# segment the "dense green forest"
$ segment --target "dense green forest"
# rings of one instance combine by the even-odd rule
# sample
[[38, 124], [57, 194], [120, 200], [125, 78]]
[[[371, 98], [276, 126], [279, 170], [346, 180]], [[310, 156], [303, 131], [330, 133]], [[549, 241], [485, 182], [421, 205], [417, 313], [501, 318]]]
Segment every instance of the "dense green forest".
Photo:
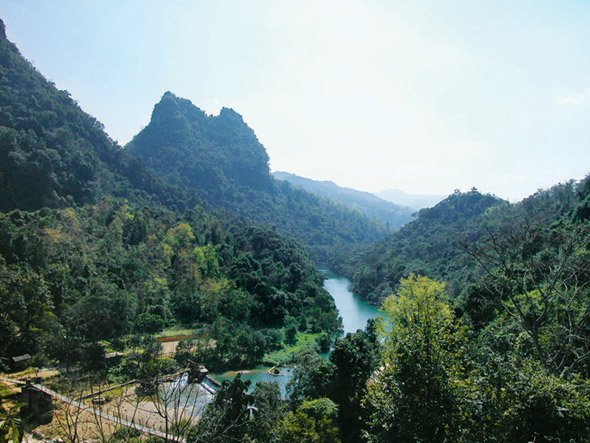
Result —
[[511, 204], [494, 196], [482, 194], [475, 189], [464, 193], [457, 191], [434, 207], [420, 210], [417, 219], [382, 241], [358, 253], [347, 263], [343, 264], [340, 270], [351, 278], [353, 291], [358, 295], [377, 304], [394, 291], [401, 279], [415, 273], [447, 281], [447, 289], [452, 296], [464, 295], [482, 272], [470, 251], [470, 246], [490, 236], [494, 230], [520, 225], [546, 226], [585, 211], [588, 204], [584, 192], [587, 182], [576, 183], [572, 182], [557, 185], [548, 190], [540, 191], [516, 204]]
[[[456, 193], [431, 211], [425, 209], [420, 218], [393, 236], [401, 243], [405, 232], [417, 238], [411, 226], [422, 235], [420, 263], [433, 265], [402, 277], [382, 303], [384, 318], [338, 341], [328, 361], [309, 355], [302, 358], [290, 389], [290, 402], [261, 441], [280, 441], [286, 434], [294, 441], [395, 442], [590, 442], [590, 175], [584, 181], [557, 185], [513, 205], [473, 190], [465, 194]], [[450, 260], [462, 259], [455, 273], [436, 267], [445, 260], [439, 254], [441, 247], [453, 251]], [[253, 422], [244, 422], [240, 439], [254, 435]], [[437, 249], [423, 249], [436, 241]], [[247, 400], [258, 405], [256, 394]], [[447, 247], [439, 237], [449, 236]], [[261, 417], [270, 412], [261, 408]], [[459, 227], [444, 227], [445, 222]], [[446, 283], [440, 280], [444, 271]]]
[[35, 210], [44, 207], [64, 207], [96, 202], [107, 194], [135, 200], [141, 199], [163, 204], [174, 209], [182, 209], [195, 204], [195, 198], [162, 183], [154, 174], [149, 172], [140, 160], [128, 155], [107, 136], [101, 123], [81, 110], [67, 91], [60, 91], [21, 56], [16, 46], [6, 39], [3, 22], [0, 26], [0, 143], [2, 147], [0, 154], [0, 211], [15, 209]]
[[286, 181], [294, 185], [321, 196], [344, 203], [361, 211], [369, 218], [373, 218], [394, 229], [398, 229], [412, 220], [416, 211], [408, 207], [398, 205], [382, 199], [370, 193], [358, 191], [350, 188], [341, 187], [330, 181], [319, 181], [310, 179], [285, 172], [278, 171], [273, 173], [273, 177], [278, 180]]
[[16, 210], [0, 216], [0, 328], [3, 337], [0, 354], [6, 357], [29, 352], [40, 364], [48, 359], [67, 360], [82, 357], [81, 350], [85, 344], [103, 339], [119, 338], [129, 334], [154, 333], [173, 325], [182, 325], [201, 330], [219, 342], [236, 338], [242, 330], [248, 340], [258, 340], [255, 346], [249, 342], [229, 344], [217, 357], [228, 362], [258, 362], [271, 345], [281, 345], [282, 328], [288, 316], [305, 322], [312, 331], [336, 331], [339, 326], [332, 298], [321, 288], [322, 279], [300, 245], [266, 228], [252, 226], [234, 219], [223, 220], [197, 209], [180, 214], [162, 208], [131, 206], [121, 201], [106, 199], [96, 205], [73, 209], [53, 210], [45, 209], [32, 213]]
[[[252, 393], [247, 392], [248, 384], [237, 378], [232, 382], [225, 382], [215, 400], [206, 409], [203, 420], [189, 432], [189, 440], [199, 442], [211, 441], [402, 442], [589, 442], [590, 438], [590, 298], [588, 287], [590, 279], [589, 227], [586, 204], [581, 204], [554, 224], [511, 230], [489, 231], [489, 236], [472, 243], [470, 252], [485, 269], [472, 287], [478, 299], [451, 298], [443, 282], [413, 274], [401, 280], [395, 293], [385, 299], [382, 308], [384, 318], [338, 341], [328, 359], [309, 354], [301, 357], [289, 389], [289, 402], [280, 402], [277, 388], [260, 382]], [[555, 208], [562, 207], [560, 201], [549, 197]], [[488, 307], [486, 314], [468, 307]], [[256, 408], [253, 417], [246, 414], [250, 408]]]
[[384, 237], [388, 231], [385, 225], [369, 219], [359, 211], [341, 203], [321, 198], [282, 181], [277, 181], [270, 175], [266, 150], [259, 142], [254, 132], [234, 110], [223, 108], [218, 116], [207, 115], [188, 100], [167, 92], [154, 108], [150, 122], [124, 149], [130, 153], [139, 156], [168, 183], [190, 190], [194, 190], [213, 207], [221, 207], [246, 218], [268, 226], [275, 226], [280, 232], [300, 240], [308, 247], [314, 260], [322, 262], [335, 262], [361, 245], [365, 245]]
[[573, 181], [540, 191], [514, 205], [473, 189], [466, 193], [457, 192], [433, 208], [421, 210], [417, 220], [354, 258], [351, 268], [355, 289], [371, 300], [382, 302], [385, 319], [338, 342], [335, 349], [347, 349], [346, 359], [334, 353], [327, 362], [308, 357], [297, 370], [291, 393], [294, 410], [306, 402], [329, 399], [337, 408], [331, 422], [339, 427], [341, 441], [402, 442], [419, 441], [590, 442], [590, 207], [590, 176], [580, 182]]

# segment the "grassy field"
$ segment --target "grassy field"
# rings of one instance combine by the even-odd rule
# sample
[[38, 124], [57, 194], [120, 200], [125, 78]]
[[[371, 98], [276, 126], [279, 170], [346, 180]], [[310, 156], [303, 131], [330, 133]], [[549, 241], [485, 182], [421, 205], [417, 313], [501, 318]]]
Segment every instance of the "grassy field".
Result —
[[194, 329], [189, 329], [177, 327], [172, 327], [165, 330], [155, 335], [156, 338], [162, 338], [180, 336], [191, 335], [199, 333], [199, 331]]
[[21, 379], [29, 377], [33, 377], [36, 376], [36, 369], [32, 367], [27, 367], [27, 368], [23, 370], [18, 372], [14, 372], [9, 375], [9, 378], [16, 379]]
[[274, 364], [287, 363], [293, 360], [294, 356], [307, 349], [312, 349], [318, 346], [316, 340], [321, 334], [317, 333], [298, 333], [296, 336], [296, 342], [293, 346], [285, 345], [285, 348], [266, 354], [263, 360]]

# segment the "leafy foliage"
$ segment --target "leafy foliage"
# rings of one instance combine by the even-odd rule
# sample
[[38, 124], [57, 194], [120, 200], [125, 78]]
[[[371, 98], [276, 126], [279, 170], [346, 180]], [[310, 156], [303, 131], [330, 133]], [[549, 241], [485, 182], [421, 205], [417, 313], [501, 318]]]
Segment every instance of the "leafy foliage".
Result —
[[22, 441], [24, 433], [23, 423], [19, 415], [20, 409], [26, 404], [20, 403], [11, 406], [6, 409], [0, 402], [0, 443], [18, 443]]
[[[4, 334], [0, 351], [4, 357], [26, 349], [28, 353], [46, 352], [62, 361], [76, 357], [75, 347], [87, 342], [132, 333], [152, 332], [174, 324], [205, 325], [218, 342], [215, 355], [222, 360], [259, 361], [270, 343], [270, 329], [283, 326], [287, 317], [306, 319], [305, 323], [318, 330], [335, 331], [339, 327], [333, 300], [321, 287], [322, 278], [300, 245], [271, 230], [252, 226], [237, 220], [222, 220], [197, 208], [182, 215], [161, 208], [133, 206], [118, 200], [109, 199], [80, 209], [50, 210], [46, 209], [33, 213], [16, 211], [0, 215], [0, 299], [1, 308], [0, 326]], [[68, 346], [59, 345], [64, 340]]]
[[370, 424], [371, 436], [369, 441], [420, 441], [437, 442], [458, 440], [465, 423], [463, 419], [465, 392], [464, 353], [466, 339], [463, 328], [456, 322], [442, 284], [424, 277], [418, 277], [412, 274], [408, 279], [402, 279], [398, 294], [390, 296], [382, 306], [387, 320], [380, 319], [380, 333], [385, 338], [381, 366], [368, 390], [367, 402], [373, 412]]
[[327, 361], [315, 355], [303, 355], [294, 371], [294, 376], [288, 387], [291, 402], [298, 407], [307, 400], [316, 400], [327, 398], [333, 401], [338, 407], [338, 411], [335, 421], [341, 431], [340, 437], [343, 442], [355, 442], [361, 440], [361, 431], [369, 418], [368, 410], [362, 406], [367, 390], [367, 385], [372, 376], [379, 362], [379, 347], [374, 322], [369, 322], [365, 331], [360, 330], [352, 334], [348, 334], [342, 339], [337, 341]]
[[473, 379], [476, 390], [474, 401], [478, 406], [476, 419], [469, 430], [474, 441], [524, 441], [559, 442], [573, 441], [588, 442], [590, 433], [590, 401], [588, 381], [578, 377], [562, 378], [549, 374], [534, 359], [519, 360], [509, 353], [498, 354], [483, 347], [477, 359], [478, 376]]
[[251, 425], [249, 412], [251, 408], [253, 400], [252, 396], [247, 393], [250, 382], [241, 380], [239, 374], [233, 381], [225, 381], [220, 389], [216, 394], [214, 401], [208, 405], [204, 414], [204, 419], [200, 421], [199, 426], [195, 428], [191, 436], [193, 441], [201, 442], [223, 442], [244, 441]]
[[338, 432], [338, 428], [333, 425], [333, 420], [336, 416], [337, 412], [337, 406], [330, 400], [326, 398], [322, 398], [303, 402], [296, 411], [287, 413], [277, 425], [275, 441], [280, 442], [293, 441], [309, 443], [319, 442], [332, 443], [336, 443], [340, 442]]
[[[504, 226], [489, 231], [489, 240], [471, 246], [469, 250], [487, 272], [486, 278], [482, 280], [482, 290], [476, 300], [468, 299], [467, 309], [476, 311], [473, 317], [477, 316], [476, 303], [495, 306], [499, 312], [496, 316], [490, 316], [492, 323], [501, 323], [506, 327], [513, 326], [521, 335], [518, 347], [532, 350], [539, 362], [549, 371], [559, 376], [580, 368], [589, 376], [588, 365], [590, 358], [590, 337], [589, 332], [590, 294], [588, 287], [590, 280], [590, 256], [587, 249], [589, 234], [589, 226], [557, 226], [513, 224], [509, 227]], [[485, 318], [478, 318], [480, 324], [485, 324]]]

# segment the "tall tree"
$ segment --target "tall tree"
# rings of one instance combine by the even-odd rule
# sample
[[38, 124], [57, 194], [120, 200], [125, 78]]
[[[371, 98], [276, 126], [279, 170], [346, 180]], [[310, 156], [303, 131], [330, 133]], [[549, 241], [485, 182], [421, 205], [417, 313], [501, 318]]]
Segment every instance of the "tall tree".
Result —
[[464, 372], [464, 348], [466, 341], [464, 330], [454, 318], [454, 314], [442, 283], [411, 274], [409, 278], [401, 280], [401, 286], [397, 293], [386, 299], [382, 309], [387, 318], [379, 324], [380, 333], [384, 339], [381, 364], [368, 390], [367, 403], [372, 415], [369, 425], [370, 441], [379, 442], [439, 442], [459, 439], [462, 422], [463, 396], [460, 391], [466, 380]]

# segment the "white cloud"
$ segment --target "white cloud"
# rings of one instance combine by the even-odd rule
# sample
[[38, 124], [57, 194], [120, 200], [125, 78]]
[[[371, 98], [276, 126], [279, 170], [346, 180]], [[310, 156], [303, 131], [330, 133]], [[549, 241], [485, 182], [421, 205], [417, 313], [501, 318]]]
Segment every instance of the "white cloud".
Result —
[[579, 93], [566, 96], [561, 96], [556, 98], [556, 102], [560, 105], [578, 106], [582, 105], [586, 103], [590, 103], [590, 86]]

